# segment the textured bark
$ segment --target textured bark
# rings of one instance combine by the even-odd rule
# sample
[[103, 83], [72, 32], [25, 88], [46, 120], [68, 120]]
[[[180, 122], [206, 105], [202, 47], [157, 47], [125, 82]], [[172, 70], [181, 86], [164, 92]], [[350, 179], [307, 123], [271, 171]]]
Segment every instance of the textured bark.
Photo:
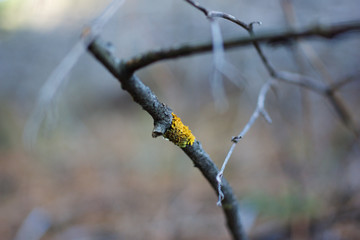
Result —
[[[126, 65], [108, 51], [104, 42], [97, 38], [89, 45], [88, 49], [119, 81], [123, 89], [129, 93], [133, 98], [133, 100], [152, 116], [154, 120], [154, 129], [152, 135], [154, 137], [163, 135], [170, 126], [172, 121], [172, 110], [167, 106], [159, 101], [155, 94], [137, 77], [133, 73], [132, 69], [128, 69]], [[246, 239], [241, 223], [240, 214], [240, 210], [238, 202], [228, 182], [224, 178], [222, 189], [224, 197], [222, 208], [226, 218], [228, 228], [234, 239], [238, 240], [242, 240]], [[189, 157], [192, 161], [195, 167], [197, 167], [208, 181], [215, 191], [217, 192], [217, 184], [216, 177], [219, 171], [215, 164], [203, 149], [200, 142], [196, 140], [192, 145], [188, 145], [184, 148], [181, 148]]]

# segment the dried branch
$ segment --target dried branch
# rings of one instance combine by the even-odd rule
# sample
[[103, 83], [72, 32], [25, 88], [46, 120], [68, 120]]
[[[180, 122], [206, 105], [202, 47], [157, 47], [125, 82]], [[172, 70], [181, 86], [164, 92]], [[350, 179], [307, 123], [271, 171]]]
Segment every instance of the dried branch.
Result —
[[[59, 66], [44, 86], [39, 99], [38, 110], [33, 111], [36, 117], [35, 122], [40, 125], [42, 118], [59, 88], [64, 82], [64, 78], [74, 65], [79, 57], [83, 53], [82, 44], [120, 81], [122, 88], [130, 94], [137, 103], [153, 117], [154, 121], [153, 137], [164, 135], [172, 121], [172, 110], [158, 100], [155, 94], [134, 75], [135, 71], [161, 60], [176, 58], [213, 50], [214, 43], [209, 43], [194, 45], [185, 45], [181, 47], [148, 52], [126, 61], [121, 61], [109, 51], [108, 45], [97, 38], [103, 26], [124, 0], [115, 0], [116, 7], [110, 6], [100, 18], [91, 26], [85, 29], [79, 42]], [[279, 80], [307, 88], [327, 97], [334, 107], [345, 124], [351, 128], [356, 129], [345, 107], [334, 95], [334, 91], [347, 82], [336, 85], [327, 86], [310, 78], [285, 72], [276, 72], [270, 64], [260, 48], [260, 43], [283, 43], [295, 39], [303, 39], [315, 37], [330, 38], [349, 32], [360, 31], [360, 21], [349, 22], [335, 25], [321, 25], [309, 27], [302, 29], [294, 29], [282, 32], [276, 31], [271, 31], [254, 36], [253, 25], [258, 22], [246, 24], [231, 15], [216, 11], [210, 11], [191, 0], [184, 0], [202, 12], [209, 18], [222, 18], [237, 24], [249, 32], [250, 36], [223, 42], [222, 47], [228, 49], [253, 44], [270, 75]], [[246, 239], [243, 230], [240, 219], [239, 204], [228, 183], [223, 177], [223, 172], [228, 161], [238, 140], [244, 136], [261, 113], [269, 121], [271, 121], [264, 108], [266, 94], [271, 86], [270, 80], [262, 88], [259, 94], [257, 107], [249, 121], [240, 134], [232, 139], [233, 143], [222, 167], [219, 171], [208, 155], [203, 149], [200, 143], [197, 139], [193, 145], [188, 145], [182, 149], [199, 169], [219, 196], [219, 202], [222, 206], [227, 222], [228, 227], [234, 239]], [[26, 127], [30, 132], [29, 136], [36, 138], [39, 126]]]
[[[323, 79], [329, 84], [327, 92], [324, 96], [326, 97], [335, 110], [340, 119], [345, 126], [353, 133], [355, 137], [355, 141], [359, 138], [359, 130], [356, 125], [354, 121], [350, 110], [349, 110], [339, 94], [335, 92], [343, 86], [353, 80], [351, 77], [335, 83], [334, 82], [333, 78], [324, 63], [315, 52], [315, 50], [308, 43], [300, 42], [293, 47], [297, 46], [300, 48], [296, 48], [298, 53], [302, 52], [312, 67], [318, 72], [319, 72]], [[283, 0], [282, 3], [283, 8], [286, 19], [289, 21], [289, 26], [294, 25], [295, 21], [295, 15], [293, 6], [291, 0]], [[299, 58], [297, 58], [297, 59], [299, 63]]]
[[[350, 114], [342, 100], [336, 95], [332, 88], [320, 82], [315, 81], [307, 77], [286, 72], [277, 72], [272, 66], [262, 50], [258, 41], [254, 41], [253, 44], [256, 50], [268, 72], [270, 76], [276, 79], [301, 86], [314, 91], [322, 95], [327, 97], [329, 101], [333, 106], [341, 120], [354, 134], [357, 139], [359, 135], [359, 131], [354, 123]], [[221, 169], [217, 176], [219, 199], [217, 205], [221, 207], [221, 202], [223, 198], [221, 187], [221, 182], [224, 170], [234, 149], [237, 142], [251, 127], [261, 112], [270, 123], [271, 120], [267, 113], [263, 108], [266, 92], [270, 86], [264, 85], [260, 93], [259, 98], [258, 105], [248, 124], [245, 127], [242, 134], [232, 139], [234, 143], [231, 147], [225, 159]], [[215, 22], [213, 18], [222, 18], [230, 21], [244, 28], [249, 33], [251, 37], [254, 37], [253, 28], [254, 24], [262, 24], [259, 22], [255, 22], [248, 24], [246, 24], [230, 14], [209, 10], [198, 3], [191, 0], [184, 0], [193, 6], [204, 13], [208, 19], [210, 19], [212, 29], [214, 29]], [[216, 35], [213, 34], [214, 57], [216, 61], [216, 51], [215, 44], [220, 44], [214, 40], [216, 39]], [[336, 32], [332, 33], [322, 33], [321, 36], [332, 37]], [[286, 40], [280, 38], [271, 40], [277, 42]], [[306, 30], [302, 34], [307, 35]], [[337, 32], [342, 32], [338, 28]], [[259, 103], [263, 104], [259, 107]], [[223, 51], [223, 45], [221, 45], [222, 49]], [[315, 29], [321, 29], [320, 27]]]
[[[282, 42], [287, 42], [294, 39], [308, 39], [317, 37], [330, 39], [343, 34], [353, 32], [360, 32], [360, 21], [352, 21], [350, 22], [345, 22], [340, 24], [326, 25], [317, 25], [311, 26], [301, 29], [294, 29], [283, 31], [279, 31], [279, 29], [259, 33], [255, 36], [236, 38], [238, 39], [228, 40], [224, 41], [224, 48], [227, 49], [251, 45], [255, 42], [271, 44]], [[195, 45], [185, 45], [177, 47], [146, 52], [130, 59], [125, 63], [129, 71], [135, 71], [162, 60], [171, 59], [202, 53], [208, 52], [212, 50], [212, 43], [211, 42]]]
[[[106, 44], [97, 37], [89, 46], [89, 50], [120, 82], [123, 89], [128, 92], [139, 105], [153, 117], [154, 121], [154, 128], [152, 136], [156, 137], [164, 134], [166, 130], [170, 127], [172, 120], [172, 110], [164, 104], [159, 101], [153, 92], [136, 77], [131, 70], [128, 69], [126, 63], [113, 56], [111, 52], [107, 51]], [[234, 239], [241, 240], [246, 239], [240, 219], [240, 212], [238, 202], [230, 186], [226, 180], [223, 180], [222, 185], [222, 189], [224, 197], [223, 204], [223, 210], [227, 221], [227, 225]], [[188, 145], [182, 149], [189, 157], [193, 161], [194, 165], [198, 168], [216, 192], [217, 192], [217, 184], [216, 177], [219, 171], [207, 153], [203, 149], [200, 142], [195, 140], [194, 144]]]
[[218, 200], [217, 205], [220, 206], [222, 205], [222, 201], [224, 197], [222, 190], [222, 188], [223, 174], [226, 166], [234, 150], [236, 145], [239, 141], [241, 139], [242, 139], [252, 126], [255, 122], [257, 118], [261, 115], [265, 118], [268, 123], [271, 123], [272, 121], [264, 106], [265, 105], [266, 95], [273, 83], [269, 80], [269, 81], [265, 83], [261, 89], [258, 97], [257, 106], [250, 119], [238, 136], [233, 137], [232, 140], [233, 143], [229, 150], [227, 155], [219, 172], [216, 177], [216, 178], [218, 185], [218, 190], [219, 196], [218, 194], [219, 199]]
[[343, 87], [344, 86], [354, 81], [359, 81], [360, 79], [358, 76], [360, 75], [360, 73], [357, 73], [350, 76], [347, 76], [347, 77], [339, 81], [335, 82], [331, 84], [330, 88], [332, 91], [336, 91]]
[[332, 105], [336, 112], [338, 116], [343, 123], [353, 134], [356, 142], [359, 139], [360, 135], [360, 131], [358, 127], [355, 123], [349, 111], [343, 101], [336, 95], [334, 91], [329, 90], [326, 95], [331, 105]]
[[316, 81], [309, 77], [304, 76], [299, 74], [287, 72], [285, 71], [280, 71], [276, 73], [276, 78], [281, 81], [297, 85], [319, 93], [320, 95], [324, 95], [326, 94], [328, 90], [328, 86], [322, 82]]
[[[340, 119], [345, 126], [352, 132], [356, 139], [358, 139], [360, 135], [360, 131], [354, 122], [350, 113], [350, 112], [345, 105], [342, 100], [338, 98], [335, 92], [338, 88], [339, 84], [331, 85], [327, 85], [321, 82], [315, 80], [311, 78], [296, 74], [283, 71], [279, 72], [278, 71], [276, 76], [278, 80], [297, 85], [306, 88], [315, 92], [327, 98], [335, 110]], [[339, 82], [340, 86], [343, 84], [349, 83], [351, 81], [346, 81], [342, 82]]]

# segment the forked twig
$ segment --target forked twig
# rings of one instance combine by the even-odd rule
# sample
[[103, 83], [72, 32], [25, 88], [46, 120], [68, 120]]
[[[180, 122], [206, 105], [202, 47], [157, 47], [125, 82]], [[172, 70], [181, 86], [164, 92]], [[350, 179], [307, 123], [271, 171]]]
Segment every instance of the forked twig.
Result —
[[257, 106], [251, 117], [248, 122], [239, 134], [238, 136], [233, 137], [231, 141], [233, 142], [220, 170], [216, 177], [216, 179], [218, 183], [218, 191], [219, 193], [217, 205], [220, 206], [222, 205], [223, 196], [221, 184], [222, 184], [222, 180], [224, 171], [227, 164], [234, 150], [236, 145], [239, 141], [241, 139], [242, 139], [252, 126], [260, 115], [262, 115], [268, 123], [272, 123], [272, 121], [264, 106], [265, 104], [266, 97], [267, 93], [271, 87], [274, 83], [270, 80], [269, 79], [262, 87], [259, 94], [257, 102]]
[[[360, 133], [353, 121], [351, 116], [342, 101], [335, 95], [334, 91], [338, 86], [342, 87], [342, 83], [335, 85], [329, 86], [311, 79], [311, 78], [296, 74], [285, 72], [277, 72], [272, 66], [259, 45], [259, 41], [255, 40], [252, 43], [261, 59], [270, 76], [278, 80], [298, 85], [314, 91], [326, 97], [333, 106], [342, 121], [354, 134], [357, 139]], [[211, 11], [192, 0], [184, 0], [202, 12], [211, 20], [215, 18], [222, 18], [230, 21], [238, 25], [247, 31], [251, 37], [256, 38], [253, 31], [253, 26], [256, 24], [261, 24], [261, 22], [254, 22], [247, 24], [241, 21], [235, 17], [229, 14], [217, 11]], [[222, 195], [221, 186], [221, 180], [225, 166], [226, 166], [238, 140], [250, 129], [253, 123], [257, 118], [260, 113], [271, 123], [271, 120], [265, 110], [259, 112], [257, 108], [252, 116], [248, 124], [243, 128], [243, 133], [231, 140], [235, 143], [231, 147], [225, 159], [221, 169], [217, 176], [219, 197], [217, 205], [221, 206]], [[339, 33], [343, 33], [345, 29], [338, 29], [331, 33], [318, 34], [325, 37], [333, 37]], [[310, 32], [305, 31], [298, 35], [305, 36]], [[281, 41], [285, 39], [281, 38], [274, 38], [274, 41]], [[322, 31], [325, 30], [319, 27], [316, 29]], [[262, 96], [261, 92], [258, 97]], [[266, 89], [265, 86], [261, 90]], [[289, 36], [293, 36], [291, 33]], [[355, 27], [358, 31], [357, 27]]]
[[[238, 25], [246, 30], [252, 38], [254, 36], [253, 29], [253, 25], [262, 23], [258, 21], [247, 24], [241, 21], [235, 17], [229, 14], [217, 11], [211, 11], [202, 6], [198, 3], [191, 0], [184, 0], [193, 6], [204, 13], [208, 18], [210, 20], [212, 32], [214, 58], [215, 66], [219, 66], [221, 70], [223, 69], [222, 65], [224, 64], [224, 48], [222, 39], [220, 43], [221, 36], [219, 24], [215, 20], [215, 18], [222, 18], [230, 21]], [[271, 123], [271, 119], [263, 107], [266, 93], [271, 83], [264, 85], [260, 92], [259, 97], [258, 106], [251, 118], [249, 122], [245, 127], [242, 134], [239, 135], [239, 139], [249, 130], [257, 118], [260, 113]], [[223, 200], [223, 194], [221, 189], [221, 185], [223, 173], [238, 140], [233, 139], [234, 144], [231, 147], [225, 159], [221, 169], [216, 178], [218, 185], [219, 201], [218, 199], [217, 205], [220, 206], [222, 205], [221, 201]], [[254, 41], [253, 44], [261, 59], [268, 71], [271, 76], [275, 77], [276, 73], [274, 69], [270, 64], [270, 63], [265, 56], [258, 42]], [[215, 89], [215, 84], [219, 82], [219, 77], [215, 71], [213, 77], [213, 89]], [[221, 91], [222, 95], [224, 94], [222, 84], [217, 84], [217, 92]], [[221, 57], [216, 55], [221, 54]]]

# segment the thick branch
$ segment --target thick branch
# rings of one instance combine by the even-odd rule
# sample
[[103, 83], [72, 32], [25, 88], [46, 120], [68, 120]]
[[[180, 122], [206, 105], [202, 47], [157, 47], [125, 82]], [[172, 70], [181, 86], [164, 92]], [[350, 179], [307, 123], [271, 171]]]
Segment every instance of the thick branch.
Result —
[[[224, 47], [228, 49], [242, 46], [246, 46], [255, 43], [266, 43], [273, 44], [279, 42], [287, 42], [294, 39], [305, 39], [317, 37], [330, 38], [346, 33], [356, 31], [360, 31], [360, 21], [352, 21], [334, 25], [318, 25], [307, 27], [303, 29], [294, 29], [281, 32], [277, 30], [260, 33], [255, 36], [236, 38], [238, 39], [228, 40], [224, 42]], [[135, 71], [139, 69], [161, 60], [170, 59], [187, 56], [200, 53], [208, 52], [212, 50], [212, 43], [207, 43], [196, 45], [185, 45], [178, 47], [153, 51], [148, 52], [132, 58], [125, 63], [127, 69], [131, 71]]]
[[128, 72], [126, 68], [123, 67], [123, 63], [117, 58], [109, 51], [108, 51], [105, 43], [99, 39], [96, 39], [93, 43], [89, 45], [89, 51], [121, 82], [122, 88], [126, 91], [128, 91], [133, 98], [135, 102], [139, 104], [146, 111], [153, 117], [154, 121], [154, 128], [152, 136], [156, 137], [164, 134], [166, 130], [170, 127], [172, 119], [171, 114], [172, 110], [164, 104], [160, 102], [150, 88], [145, 85], [134, 75]]
[[[240, 209], [238, 201], [226, 179], [222, 179], [222, 190], [224, 197], [222, 204], [222, 208], [224, 213], [226, 217], [227, 225], [234, 239], [246, 239], [246, 235], [243, 231], [240, 215]], [[199, 168], [199, 169], [215, 191], [218, 196], [217, 182], [216, 177], [219, 171], [215, 164], [208, 155], [202, 148], [200, 142], [196, 141], [193, 145], [182, 149], [189, 157], [193, 162], [195, 167]]]
[[[132, 73], [132, 71], [128, 69], [126, 65], [108, 51], [104, 42], [97, 38], [89, 45], [88, 49], [120, 82], [123, 89], [129, 93], [137, 103], [153, 117], [155, 126], [154, 125], [153, 137], [163, 135], [166, 130], [170, 127], [172, 119], [171, 114], [172, 110], [164, 104], [159, 101], [153, 92], [136, 77]], [[240, 219], [240, 210], [238, 202], [230, 186], [226, 180], [223, 180], [223, 184], [222, 189], [224, 194], [223, 207], [222, 207], [226, 218], [228, 227], [234, 239], [238, 240], [242, 240], [246, 239], [243, 230]], [[214, 163], [203, 149], [199, 141], [195, 141], [193, 145], [189, 145], [182, 149], [189, 157], [193, 162], [196, 167], [200, 170], [215, 191], [217, 192], [217, 184], [216, 177], [219, 171]]]

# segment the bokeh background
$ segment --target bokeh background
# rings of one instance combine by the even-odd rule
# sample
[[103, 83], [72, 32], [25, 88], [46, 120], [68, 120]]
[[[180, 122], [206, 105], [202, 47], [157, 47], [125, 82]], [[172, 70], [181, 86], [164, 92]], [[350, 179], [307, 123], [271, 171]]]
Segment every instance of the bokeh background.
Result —
[[[52, 106], [53, 118], [43, 123], [36, 145], [25, 149], [22, 139], [25, 124], [35, 105], [40, 88], [54, 69], [79, 39], [82, 29], [101, 13], [110, 1], [1, 0], [0, 6], [0, 239], [89, 239], [93, 240], [134, 239], [229, 239], [222, 210], [216, 206], [217, 197], [199, 172], [181, 150], [171, 143], [160, 138], [151, 139], [152, 119], [120, 87], [119, 83], [88, 52], [83, 55], [67, 77], [69, 84], [62, 88], [60, 94]], [[359, 209], [360, 161], [359, 141], [354, 141], [353, 133], [343, 126], [334, 110], [324, 97], [302, 90], [297, 86], [278, 84], [276, 93], [270, 91], [265, 105], [273, 121], [270, 125], [260, 118], [235, 150], [225, 173], [241, 203], [247, 230], [254, 239], [360, 239]], [[238, 80], [243, 86], [238, 88], [228, 81], [224, 80], [229, 106], [218, 110], [214, 106], [209, 80], [212, 69], [212, 57], [209, 53], [157, 63], [139, 71], [138, 75], [189, 127], [219, 167], [231, 145], [230, 139], [242, 130], [255, 108], [260, 86], [270, 77], [252, 46], [227, 51], [226, 57], [242, 74]], [[209, 23], [201, 13], [181, 0], [159, 1], [127, 0], [104, 28], [102, 38], [113, 43], [116, 55], [125, 59], [152, 49], [209, 41], [211, 36]], [[224, 1], [202, 0], [201, 4], [211, 9], [227, 12], [246, 22], [261, 21], [263, 25], [256, 27], [256, 32], [321, 23], [327, 24], [360, 19], [360, 0], [298, 0], [286, 1], [252, 0]], [[360, 52], [360, 34], [351, 34], [332, 40], [306, 40], [297, 45], [275, 46], [264, 46], [265, 53], [275, 68], [307, 75], [324, 82], [339, 81], [349, 77], [359, 80]], [[356, 123], [360, 127], [360, 81], [353, 81], [338, 91]], [[243, 30], [231, 23], [220, 21], [224, 39], [248, 35]]]

